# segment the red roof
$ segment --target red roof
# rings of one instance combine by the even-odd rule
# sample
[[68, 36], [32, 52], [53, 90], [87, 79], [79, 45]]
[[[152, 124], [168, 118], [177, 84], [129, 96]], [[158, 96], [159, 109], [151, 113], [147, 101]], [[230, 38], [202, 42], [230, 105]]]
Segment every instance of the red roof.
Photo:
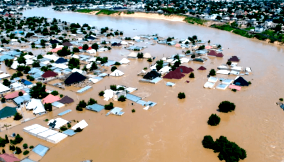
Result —
[[91, 50], [93, 48], [91, 47], [90, 47], [86, 50]]
[[[19, 96], [19, 92], [21, 91], [15, 91], [15, 92], [5, 95], [5, 99], [13, 99]], [[24, 93], [26, 92], [22, 90], [21, 92]]]
[[219, 53], [215, 56], [218, 57], [222, 57], [225, 56], [221, 53]]
[[169, 79], [180, 79], [186, 75], [183, 74], [179, 71], [174, 70], [176, 71], [171, 71], [162, 78]]
[[48, 95], [48, 96], [43, 99], [43, 104], [48, 103], [52, 103], [60, 100], [60, 97], [58, 96], [54, 96], [51, 94]]
[[227, 61], [238, 62], [241, 60], [236, 56], [233, 56]]
[[16, 158], [12, 153], [11, 155], [4, 153], [5, 154], [0, 154], [0, 158], [4, 159], [6, 162], [11, 162], [20, 161], [20, 159]]
[[196, 70], [205, 70], [207, 69], [203, 66], [201, 66]]
[[41, 76], [44, 78], [52, 77], [56, 77], [58, 74], [52, 71], [47, 71]]
[[174, 71], [178, 71], [182, 73], [186, 73], [186, 74], [190, 73], [194, 71], [192, 68], [184, 66], [180, 66]]
[[79, 49], [83, 49], [83, 47], [81, 46], [79, 47], [77, 48]]
[[208, 56], [216, 56], [217, 54], [217, 52], [213, 50], [211, 50], [208, 54]]

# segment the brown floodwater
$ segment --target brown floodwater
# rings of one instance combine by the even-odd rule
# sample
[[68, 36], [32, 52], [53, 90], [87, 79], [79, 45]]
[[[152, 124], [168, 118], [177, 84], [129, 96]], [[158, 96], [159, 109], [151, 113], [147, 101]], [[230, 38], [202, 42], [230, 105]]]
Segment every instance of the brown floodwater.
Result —
[[[81, 94], [73, 93], [77, 88], [69, 87], [65, 90], [50, 86], [46, 87], [51, 90], [57, 90], [62, 94], [72, 97], [76, 101], [71, 104], [35, 119], [19, 125], [0, 133], [0, 135], [15, 133], [20, 133], [24, 138], [24, 142], [33, 145], [42, 144], [51, 148], [41, 161], [43, 162], [60, 161], [76, 162], [89, 159], [106, 162], [120, 161], [127, 162], [154, 162], [158, 161], [169, 162], [175, 161], [186, 162], [218, 162], [217, 154], [210, 150], [203, 148], [201, 142], [205, 135], [211, 135], [216, 138], [222, 135], [235, 142], [247, 151], [247, 157], [244, 162], [256, 161], [261, 162], [279, 162], [284, 161], [284, 117], [284, 111], [274, 104], [284, 95], [283, 76], [283, 48], [263, 42], [246, 38], [223, 31], [205, 27], [192, 25], [180, 22], [173, 22], [161, 20], [142, 19], [101, 16], [64, 12], [55, 12], [50, 8], [36, 8], [24, 12], [24, 16], [43, 16], [51, 18], [55, 17], [65, 21], [82, 23], [86, 23], [100, 27], [106, 26], [124, 31], [124, 36], [134, 36], [138, 34], [158, 34], [163, 37], [172, 36], [179, 38], [195, 35], [204, 41], [211, 40], [211, 44], [220, 43], [224, 49], [224, 58], [209, 58], [204, 64], [193, 62], [182, 64], [194, 68], [195, 79], [189, 79], [187, 74], [182, 80], [163, 80], [156, 84], [137, 82], [140, 78], [136, 74], [150, 65], [146, 60], [131, 60], [130, 65], [122, 65], [117, 68], [126, 74], [121, 77], [107, 77], [93, 85], [91, 89]], [[97, 93], [113, 84], [117, 84], [139, 88], [133, 94], [143, 97], [143, 100], [157, 102], [156, 106], [148, 110], [143, 110], [143, 106], [127, 101], [123, 103], [114, 102], [114, 106], [123, 108], [124, 116], [105, 116], [105, 110], [99, 113], [86, 110], [82, 112], [76, 112], [75, 107], [79, 100], [87, 100], [91, 97], [97, 100], [100, 104], [108, 104]], [[206, 76], [211, 68], [215, 68], [221, 64], [226, 63], [227, 58], [237, 54], [241, 59], [239, 66], [250, 66], [253, 71], [246, 79], [252, 82], [251, 86], [243, 88], [240, 92], [233, 92], [229, 90], [204, 89], [203, 85], [207, 80]], [[80, 120], [85, 119], [89, 126], [80, 133], [66, 139], [55, 145], [30, 135], [22, 131], [23, 127], [36, 123], [46, 125], [45, 119], [55, 118], [57, 114], [67, 109], [73, 110], [62, 117], [67, 120]], [[181, 53], [182, 49], [161, 45], [149, 45], [143, 52], [148, 52], [159, 59], [165, 56], [170, 56], [177, 53]], [[115, 47], [109, 52], [100, 53], [99, 56], [107, 56], [111, 59], [118, 61], [130, 52], [120, 47]], [[219, 102], [226, 100], [236, 103], [236, 111], [226, 114], [217, 112]], [[215, 127], [208, 126], [207, 122], [208, 118], [212, 113], [217, 113], [221, 118], [221, 123]], [[176, 97], [179, 92], [183, 92], [187, 95], [185, 100], [180, 100]], [[165, 86], [168, 81], [175, 82], [177, 86], [171, 87]], [[203, 71], [195, 70], [202, 65], [208, 69]], [[227, 77], [221, 74], [216, 77]], [[131, 114], [132, 109], [137, 111]], [[21, 154], [18, 158], [24, 158]], [[187, 79], [191, 83], [186, 83]]]

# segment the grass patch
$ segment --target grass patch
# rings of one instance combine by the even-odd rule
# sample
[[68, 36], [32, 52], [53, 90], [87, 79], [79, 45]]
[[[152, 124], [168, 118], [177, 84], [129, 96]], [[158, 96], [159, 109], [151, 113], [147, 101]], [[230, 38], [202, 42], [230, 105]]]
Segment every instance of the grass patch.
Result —
[[202, 25], [206, 22], [208, 21], [202, 19], [191, 17], [187, 17], [183, 20], [186, 22], [192, 24], [196, 24], [194, 23], [201, 25]]
[[134, 14], [134, 12], [132, 11], [125, 11], [124, 14]]
[[84, 13], [89, 13], [94, 11], [95, 10], [87, 9], [80, 9], [76, 10], [77, 12]]
[[101, 10], [100, 11], [95, 14], [97, 15], [101, 15], [99, 14], [105, 15], [109, 15], [114, 14], [119, 12], [120, 11], [115, 11], [103, 9]]

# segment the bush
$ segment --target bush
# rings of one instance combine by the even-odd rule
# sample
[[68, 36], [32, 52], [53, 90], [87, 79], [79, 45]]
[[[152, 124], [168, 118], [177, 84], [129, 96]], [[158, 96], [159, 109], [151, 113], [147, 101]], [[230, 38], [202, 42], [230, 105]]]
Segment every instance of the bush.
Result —
[[79, 111], [83, 111], [83, 108], [78, 106], [76, 106], [76, 110]]
[[181, 91], [178, 95], [179, 100], [180, 99], [184, 99], [185, 98], [185, 94], [182, 92]]
[[18, 134], [16, 135], [14, 140], [10, 140], [10, 143], [14, 145], [15, 145], [22, 142], [23, 138]]
[[29, 151], [27, 150], [26, 149], [23, 153], [23, 155], [25, 155], [29, 154]]
[[71, 128], [71, 124], [69, 123], [67, 123], [67, 127], [70, 128]]
[[227, 64], [228, 65], [230, 66], [232, 63], [231, 61], [228, 61]]
[[16, 147], [15, 151], [16, 150], [15, 154], [19, 154], [23, 152], [22, 151], [19, 147]]
[[283, 101], [283, 98], [278, 99], [281, 101]]
[[23, 146], [24, 149], [27, 149], [28, 148], [28, 144], [24, 143]]
[[50, 103], [45, 103], [44, 106], [45, 110], [48, 111], [52, 111], [52, 104]]
[[219, 111], [222, 112], [227, 113], [235, 110], [235, 104], [228, 101], [224, 101], [220, 103], [218, 107], [219, 107]]
[[79, 107], [84, 108], [87, 106], [86, 102], [83, 100], [81, 100], [78, 105]]
[[195, 78], [194, 73], [190, 73], [189, 78]]
[[59, 128], [61, 129], [59, 130], [63, 131], [67, 130], [67, 127], [65, 126], [63, 126]]
[[210, 76], [215, 76], [216, 74], [216, 73], [214, 69], [211, 69], [209, 73]]
[[14, 145], [10, 145], [9, 148], [11, 151], [15, 151], [15, 146]]
[[99, 96], [103, 96], [104, 95], [104, 91], [100, 91], [99, 94]]
[[14, 120], [19, 120], [23, 118], [22, 115], [17, 112], [14, 116]]
[[143, 53], [138, 53], [137, 56], [138, 59], [143, 58], [144, 54], [143, 56]]
[[248, 83], [249, 85], [252, 84], [249, 80]]
[[121, 65], [121, 63], [117, 62], [116, 61], [114, 65]]
[[152, 59], [150, 58], [147, 59], [148, 62], [152, 62]]
[[119, 101], [123, 102], [126, 101], [126, 97], [122, 95], [118, 98], [118, 102]]
[[59, 94], [58, 91], [52, 91], [51, 94], [55, 96], [57, 96]]
[[116, 66], [112, 66], [111, 69], [112, 72], [116, 70], [118, 68]]
[[4, 103], [5, 103], [6, 99], [5, 98], [1, 98], [1, 102]]
[[88, 105], [92, 105], [97, 103], [97, 101], [95, 99], [91, 98], [90, 99], [88, 102]]
[[191, 58], [195, 58], [195, 55], [193, 54], [192, 53]]
[[35, 147], [32, 145], [28, 148], [33, 149]]
[[110, 89], [114, 91], [117, 91], [117, 86], [115, 85], [110, 85]]
[[112, 102], [108, 103], [110, 104], [104, 106], [104, 107], [106, 110], [110, 110], [114, 108], [114, 107]]
[[210, 125], [213, 126], [217, 126], [220, 122], [220, 117], [215, 114], [211, 114], [211, 116], [210, 116], [208, 121], [206, 122]]
[[135, 113], [136, 112], [135, 109], [132, 109], [132, 113]]
[[233, 93], [234, 92], [238, 91], [236, 89], [232, 89]]
[[215, 153], [218, 152], [220, 152], [219, 153], [218, 157], [220, 161], [224, 160], [227, 162], [238, 162], [239, 160], [243, 160], [247, 157], [246, 152], [243, 148], [241, 148], [235, 143], [228, 140], [227, 139], [226, 137], [222, 136], [221, 136], [214, 142], [211, 136], [205, 136], [202, 142], [204, 148], [206, 148], [213, 149]]
[[73, 131], [76, 132], [80, 132], [84, 129], [81, 129], [79, 126], [76, 130]]
[[213, 138], [209, 135], [206, 136], [205, 135], [202, 141], [202, 144], [204, 148], [213, 149], [214, 147], [214, 142]]
[[2, 154], [6, 153], [5, 152], [5, 149], [2, 149]]

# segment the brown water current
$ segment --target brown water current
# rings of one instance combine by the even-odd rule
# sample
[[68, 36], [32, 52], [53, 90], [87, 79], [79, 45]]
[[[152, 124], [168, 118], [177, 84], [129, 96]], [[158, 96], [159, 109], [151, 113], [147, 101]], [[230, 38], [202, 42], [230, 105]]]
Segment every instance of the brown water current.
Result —
[[[172, 162], [176, 161], [183, 162], [219, 162], [217, 155], [212, 150], [204, 149], [201, 143], [204, 135], [210, 135], [214, 138], [224, 135], [230, 140], [235, 142], [247, 151], [247, 157], [244, 162], [284, 162], [284, 112], [275, 104], [279, 98], [284, 97], [283, 74], [283, 66], [284, 58], [283, 48], [255, 40], [241, 37], [227, 32], [205, 27], [192, 25], [184, 23], [158, 20], [100, 16], [66, 12], [55, 12], [50, 8], [37, 8], [23, 12], [25, 16], [44, 16], [50, 18], [54, 17], [69, 22], [87, 23], [100, 27], [106, 26], [123, 31], [125, 36], [134, 36], [138, 34], [158, 34], [165, 37], [170, 36], [181, 38], [196, 35], [202, 40], [206, 41], [211, 40], [211, 44], [220, 43], [224, 49], [224, 58], [209, 58], [204, 64], [193, 62], [182, 64], [194, 68], [195, 79], [189, 79], [187, 74], [182, 80], [163, 80], [156, 84], [137, 82], [140, 78], [136, 74], [150, 65], [146, 60], [131, 60], [130, 65], [122, 65], [117, 68], [126, 74], [121, 77], [107, 77], [82, 94], [73, 93], [74, 88], [70, 87], [64, 90], [49, 86], [46, 87], [51, 90], [57, 90], [62, 94], [67, 95], [75, 99], [74, 103], [32, 120], [9, 129], [0, 133], [0, 135], [15, 133], [20, 133], [24, 138], [24, 142], [30, 145], [42, 144], [52, 148], [41, 160], [42, 162], [63, 161], [76, 162], [89, 159], [102, 162], [111, 162], [115, 161], [124, 162]], [[133, 94], [143, 97], [145, 101], [157, 102], [156, 106], [146, 111], [142, 110], [143, 106], [127, 101], [123, 103], [114, 102], [114, 106], [124, 108], [125, 114], [121, 116], [105, 116], [107, 110], [97, 113], [90, 111], [76, 112], [75, 107], [79, 100], [93, 98], [103, 105], [108, 103], [98, 96], [98, 92], [107, 88], [112, 84], [122, 85], [139, 88]], [[203, 85], [207, 80], [206, 76], [210, 70], [226, 62], [229, 57], [235, 55], [241, 58], [239, 65], [252, 67], [253, 72], [248, 76], [244, 76], [247, 80], [252, 82], [252, 86], [247, 87], [236, 93], [229, 90], [204, 89]], [[36, 123], [46, 126], [45, 119], [50, 119], [66, 109], [72, 109], [72, 113], [62, 116], [67, 120], [80, 120], [85, 119], [89, 126], [80, 133], [66, 139], [55, 145], [30, 135], [22, 131], [23, 127]], [[148, 52], [159, 59], [165, 56], [181, 53], [182, 49], [161, 45], [149, 45], [143, 52]], [[118, 61], [130, 52], [120, 47], [114, 47], [111, 51], [99, 54], [101, 56], [107, 56], [112, 60]], [[236, 103], [236, 111], [226, 114], [217, 112], [219, 102], [226, 100]], [[217, 113], [221, 118], [221, 123], [215, 127], [208, 126], [207, 122], [208, 118], [212, 113]], [[178, 92], [185, 92], [187, 98], [180, 101], [177, 97]], [[176, 82], [176, 86], [172, 87], [165, 86], [168, 81]], [[207, 71], [196, 71], [202, 65], [206, 67]], [[221, 74], [216, 77], [226, 77]], [[131, 114], [132, 109], [137, 111]], [[191, 83], [185, 83], [187, 79]], [[23, 154], [19, 158], [24, 158]]]

